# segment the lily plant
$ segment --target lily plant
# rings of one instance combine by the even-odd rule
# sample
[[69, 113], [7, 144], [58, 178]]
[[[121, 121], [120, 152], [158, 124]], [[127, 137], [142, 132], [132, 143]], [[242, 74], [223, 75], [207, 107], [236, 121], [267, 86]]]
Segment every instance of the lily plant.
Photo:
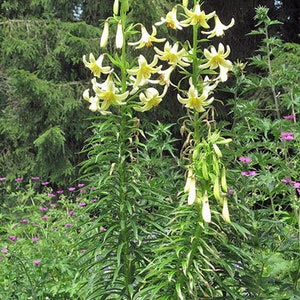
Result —
[[[163, 101], [167, 101], [169, 87], [177, 88], [177, 99], [187, 111], [181, 132], [185, 139], [182, 151], [182, 159], [186, 168], [186, 184], [182, 194], [186, 204], [195, 209], [201, 221], [197, 226], [196, 232], [199, 233], [204, 223], [211, 223], [210, 201], [214, 200], [222, 207], [221, 214], [226, 222], [230, 222], [227, 198], [226, 172], [219, 146], [228, 144], [231, 140], [222, 137], [221, 132], [212, 130], [214, 122], [213, 116], [214, 92], [220, 83], [225, 82], [233, 66], [229, 59], [230, 47], [219, 43], [217, 50], [213, 45], [202, 50], [200, 37], [204, 34], [206, 42], [210, 43], [212, 38], [223, 36], [225, 31], [234, 25], [234, 19], [227, 25], [222, 24], [215, 11], [208, 13], [204, 12], [199, 1], [185, 1], [176, 5], [158, 22], [153, 25], [150, 33], [144, 24], [128, 24], [127, 15], [131, 3], [127, 0], [115, 0], [113, 6], [113, 16], [105, 20], [100, 43], [98, 59], [91, 52], [88, 62], [85, 54], [82, 61], [95, 77], [91, 80], [92, 92], [88, 89], [84, 91], [83, 97], [89, 104], [89, 109], [102, 115], [118, 115], [119, 124], [116, 139], [120, 145], [118, 149], [118, 160], [113, 162], [109, 171], [110, 177], [117, 169], [119, 189], [119, 210], [117, 214], [120, 221], [120, 242], [122, 246], [118, 251], [119, 259], [122, 263], [124, 286], [122, 292], [129, 299], [133, 299], [132, 285], [134, 280], [132, 265], [132, 256], [128, 231], [131, 223], [128, 205], [134, 205], [126, 192], [133, 184], [128, 182], [129, 160], [133, 160], [131, 139], [140, 129], [129, 124], [139, 124], [139, 120], [134, 117], [135, 111], [144, 112], [154, 109]], [[188, 27], [192, 27], [192, 37], [186, 44], [179, 41], [172, 43], [165, 37], [159, 37], [159, 26], [167, 26], [170, 31], [184, 30]], [[108, 41], [114, 37], [115, 46], [113, 54], [108, 52]], [[133, 50], [141, 52], [134, 60], [128, 59]], [[177, 83], [171, 78], [175, 72], [183, 77]], [[152, 50], [152, 59], [144, 55], [143, 49]], [[175, 298], [180, 297], [180, 287], [176, 286]], [[196, 248], [196, 238], [192, 246]], [[187, 264], [185, 272], [190, 268]], [[111, 29], [116, 35], [110, 34]], [[129, 127], [131, 132], [126, 131]]]

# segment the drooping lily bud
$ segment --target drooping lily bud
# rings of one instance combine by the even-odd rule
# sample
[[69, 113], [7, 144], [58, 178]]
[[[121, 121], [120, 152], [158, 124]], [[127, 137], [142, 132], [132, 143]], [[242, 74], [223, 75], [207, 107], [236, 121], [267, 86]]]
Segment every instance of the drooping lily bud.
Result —
[[222, 212], [222, 216], [225, 222], [230, 223], [230, 218], [228, 206], [227, 199], [228, 198], [224, 197], [223, 206]]
[[183, 0], [182, 3], [183, 6], [186, 7], [188, 6], [188, 0]]
[[122, 48], [124, 41], [123, 31], [122, 27], [122, 23], [120, 20], [118, 23], [116, 37], [116, 48], [118, 49]]
[[192, 166], [189, 166], [188, 171], [188, 173], [186, 183], [184, 188], [184, 192], [189, 192], [190, 190], [191, 182], [193, 175], [193, 170]]
[[191, 178], [190, 187], [188, 198], [188, 205], [192, 205], [195, 201], [196, 197], [196, 180], [194, 176]]
[[121, 0], [122, 4], [122, 9], [125, 13], [129, 11], [129, 4], [128, 0]]
[[225, 167], [223, 167], [221, 175], [221, 186], [223, 191], [227, 193], [228, 191], [227, 183], [226, 178], [226, 171]]
[[102, 34], [100, 42], [100, 47], [102, 48], [106, 47], [106, 46], [108, 42], [109, 32], [109, 23], [108, 19], [107, 19], [104, 24], [104, 28]]
[[202, 201], [202, 216], [204, 221], [209, 223], [210, 221], [211, 223], [211, 213], [209, 204], [207, 191], [205, 191]]
[[119, 0], [115, 0], [113, 6], [113, 11], [114, 15], [118, 15], [119, 11]]
[[214, 198], [215, 197], [217, 201], [221, 202], [222, 201], [221, 196], [220, 189], [219, 176], [216, 176], [215, 179], [213, 189]]

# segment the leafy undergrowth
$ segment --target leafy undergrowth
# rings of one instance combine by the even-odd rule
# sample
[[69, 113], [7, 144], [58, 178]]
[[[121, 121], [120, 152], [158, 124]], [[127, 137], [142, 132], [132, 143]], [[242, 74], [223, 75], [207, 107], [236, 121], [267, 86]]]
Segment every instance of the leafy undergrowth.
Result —
[[[0, 258], [1, 271], [0, 276], [0, 293], [1, 299], [34, 299], [72, 299], [79, 299], [76, 292], [83, 279], [79, 274], [80, 257], [86, 249], [77, 247], [79, 233], [90, 218], [88, 214], [84, 212], [84, 208], [91, 203], [83, 202], [81, 197], [86, 191], [82, 183], [64, 190], [60, 189], [54, 191], [47, 182], [41, 182], [37, 177], [33, 177], [25, 187], [25, 179], [18, 178], [13, 182], [8, 182], [3, 177], [1, 183], [2, 193], [0, 221], [0, 247], [1, 251]], [[90, 201], [97, 201], [97, 198]]]

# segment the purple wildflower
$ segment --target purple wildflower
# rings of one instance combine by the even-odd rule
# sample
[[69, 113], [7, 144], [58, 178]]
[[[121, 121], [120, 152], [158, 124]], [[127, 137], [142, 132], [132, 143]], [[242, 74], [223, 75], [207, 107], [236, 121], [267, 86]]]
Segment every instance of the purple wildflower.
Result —
[[15, 179], [16, 182], [20, 182], [24, 180], [23, 179], [22, 177], [19, 177]]
[[296, 115], [294, 114], [290, 115], [283, 116], [283, 118], [288, 120], [295, 119]]
[[27, 219], [24, 219], [20, 220], [20, 223], [28, 223], [30, 221]]
[[245, 171], [240, 173], [242, 174], [240, 175], [248, 177], [251, 176], [255, 176], [256, 175], [256, 171], [251, 171], [247, 172]]
[[12, 241], [16, 241], [19, 239], [15, 236], [8, 236], [8, 238]]
[[45, 186], [49, 185], [51, 183], [47, 181], [40, 183]]
[[49, 216], [45, 215], [41, 217], [43, 220], [48, 220], [49, 218]]
[[41, 264], [41, 260], [34, 260], [33, 263], [34, 265], [38, 265]]
[[85, 202], [82, 202], [78, 204], [79, 207], [83, 207], [87, 205]]
[[1, 176], [0, 181], [5, 181], [6, 179], [6, 177], [2, 177]]
[[33, 237], [31, 240], [34, 242], [36, 242], [40, 240], [38, 237]]
[[290, 183], [292, 183], [292, 180], [288, 179], [282, 179], [281, 182], [289, 184]]
[[239, 157], [239, 159], [241, 162], [248, 163], [252, 162], [251, 158], [247, 157]]
[[82, 183], [79, 183], [77, 186], [80, 188], [84, 187], [86, 185]]
[[68, 223], [64, 225], [66, 226], [64, 227], [71, 227], [73, 225], [69, 223]]
[[5, 248], [1, 250], [1, 253], [5, 254], [9, 251], [7, 250], [9, 249]]
[[68, 189], [69, 191], [73, 191], [77, 188], [73, 187], [69, 187]]
[[72, 216], [73, 216], [75, 212], [72, 210], [70, 212], [69, 210], [69, 215]]
[[59, 194], [63, 194], [64, 192], [64, 190], [57, 190], [56, 193]]
[[41, 178], [38, 176], [33, 176], [32, 175], [31, 180], [39, 180]]
[[39, 210], [42, 211], [47, 211], [49, 209], [45, 207], [40, 206], [42, 207], [39, 207]]
[[281, 132], [281, 141], [284, 141], [293, 140], [293, 132]]
[[233, 189], [229, 189], [228, 192], [229, 195], [233, 195], [234, 194], [234, 190]]

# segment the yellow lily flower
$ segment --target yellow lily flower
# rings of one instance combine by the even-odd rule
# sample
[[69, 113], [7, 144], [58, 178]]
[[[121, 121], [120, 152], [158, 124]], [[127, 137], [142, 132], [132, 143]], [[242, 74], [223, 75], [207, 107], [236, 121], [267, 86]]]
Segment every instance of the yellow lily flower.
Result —
[[158, 81], [157, 83], [161, 85], [164, 85], [169, 86], [171, 83], [170, 78], [171, 74], [175, 68], [175, 65], [171, 65], [168, 69], [159, 71], [158, 74], [160, 74], [159, 78], [158, 76]]
[[220, 73], [219, 77], [221, 80], [223, 82], [227, 80], [227, 74], [230, 69], [231, 71], [233, 67], [231, 61], [225, 59], [230, 53], [230, 48], [227, 44], [226, 51], [226, 53], [223, 44], [219, 43], [218, 50], [217, 52], [214, 46], [212, 46], [210, 51], [206, 49], [204, 49], [204, 55], [208, 60], [209, 61], [204, 64], [200, 65], [199, 68], [203, 69], [207, 68], [211, 69], [215, 69], [219, 67], [220, 71]]
[[147, 111], [154, 107], [158, 106], [162, 99], [165, 95], [167, 90], [167, 87], [166, 87], [161, 95], [159, 95], [159, 93], [156, 89], [151, 87], [145, 90], [145, 93], [142, 92], [139, 96], [140, 99], [143, 105], [144, 106], [139, 107], [135, 107], [135, 110], [143, 112]]
[[187, 61], [187, 56], [188, 54], [187, 52], [183, 47], [179, 52], [178, 49], [179, 44], [176, 42], [171, 48], [171, 46], [168, 41], [167, 41], [164, 46], [164, 51], [159, 50], [157, 47], [154, 47], [155, 52], [158, 54], [158, 58], [163, 61], [167, 61], [168, 63], [173, 65], [177, 65], [177, 64], [181, 66], [186, 67], [190, 65]]
[[111, 72], [107, 77], [107, 79], [102, 83], [98, 83], [95, 77], [91, 80], [91, 84], [92, 82], [94, 92], [96, 93], [95, 88], [103, 90], [107, 90], [108, 89], [108, 85], [111, 80], [112, 80], [111, 77]]
[[204, 106], [205, 107], [209, 105], [213, 102], [214, 98], [212, 97], [208, 99], [210, 92], [216, 87], [217, 83], [216, 81], [212, 86], [207, 83], [208, 79], [207, 77], [205, 81], [204, 80], [202, 93], [199, 97], [197, 88], [193, 85], [192, 80], [192, 78], [190, 78], [189, 83], [190, 83], [190, 87], [187, 93], [188, 98], [182, 98], [178, 93], [177, 97], [179, 102], [185, 105], [185, 107], [190, 108], [196, 109], [196, 111], [200, 112], [204, 112], [205, 110]]
[[116, 94], [117, 90], [114, 84], [113, 79], [112, 81], [110, 77], [103, 89], [100, 88], [99, 85], [94, 84], [93, 87], [93, 91], [94, 89], [95, 93], [99, 100], [103, 100], [100, 107], [99, 111], [105, 111], [112, 105], [123, 105], [127, 103], [123, 102], [128, 96], [129, 92], [127, 91], [121, 94]]
[[156, 27], [153, 24], [152, 28], [152, 32], [151, 35], [149, 34], [144, 25], [141, 25], [141, 32], [142, 36], [140, 40], [136, 42], [131, 42], [127, 44], [132, 45], [139, 45], [135, 48], [137, 49], [145, 47], [143, 46], [150, 47], [152, 46], [152, 42], [163, 42], [167, 39], [163, 38], [161, 38], [159, 39], [155, 37], [157, 33]]
[[100, 110], [99, 99], [98, 97], [94, 96], [95, 97], [90, 97], [89, 94], [89, 90], [87, 90], [89, 89], [85, 90], [83, 94], [83, 98], [90, 103], [89, 109], [94, 112], [98, 111]]
[[193, 11], [188, 9], [185, 7], [184, 6], [184, 10], [188, 18], [180, 23], [182, 24], [180, 25], [193, 25], [191, 26], [198, 24], [204, 28], [209, 28], [209, 26], [207, 22], [210, 18], [214, 17], [215, 13], [216, 12], [214, 12], [207, 14], [206, 15], [204, 11], [201, 11], [200, 5], [201, 4], [197, 3]]
[[233, 18], [231, 20], [230, 24], [226, 26], [227, 25], [222, 24], [218, 16], [216, 14], [214, 17], [215, 24], [215, 28], [213, 30], [206, 32], [202, 31], [203, 34], [208, 34], [210, 35], [206, 38], [211, 38], [215, 36], [219, 37], [225, 35], [224, 30], [226, 30], [233, 26], [235, 22]]
[[96, 61], [95, 58], [93, 54], [91, 53], [90, 52], [89, 58], [90, 62], [89, 63], [86, 59], [86, 55], [83, 55], [83, 62], [86, 67], [90, 69], [94, 76], [98, 77], [99, 79], [101, 73], [106, 74], [108, 74], [111, 70], [110, 66], [102, 67], [102, 62], [104, 58], [104, 56], [102, 53]]
[[182, 30], [182, 28], [186, 25], [180, 24], [182, 23], [178, 21], [177, 16], [177, 6], [174, 6], [172, 10], [169, 12], [167, 14], [165, 18], [161, 18], [161, 21], [154, 24], [158, 26], [163, 24], [166, 23], [167, 27], [174, 29], [177, 29]]
[[147, 81], [151, 76], [151, 74], [154, 74], [160, 71], [162, 66], [156, 67], [155, 67], [158, 61], [158, 57], [155, 55], [152, 62], [148, 65], [146, 58], [142, 55], [140, 55], [138, 59], [139, 68], [129, 69], [127, 71], [129, 75], [136, 75], [135, 81], [133, 87], [134, 89], [147, 83]]

